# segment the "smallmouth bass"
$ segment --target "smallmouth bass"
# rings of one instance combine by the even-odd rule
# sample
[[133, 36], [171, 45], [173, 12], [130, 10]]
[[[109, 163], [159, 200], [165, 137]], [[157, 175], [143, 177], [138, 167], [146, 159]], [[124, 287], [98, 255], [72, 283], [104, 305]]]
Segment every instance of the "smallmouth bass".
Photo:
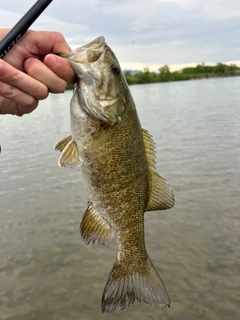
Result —
[[168, 184], [155, 170], [155, 144], [150, 134], [141, 127], [134, 102], [116, 56], [106, 43], [104, 37], [99, 37], [93, 41], [75, 50], [71, 55], [63, 55], [70, 63], [76, 73], [78, 78], [70, 105], [70, 115], [72, 135], [61, 140], [55, 145], [55, 149], [61, 151], [59, 166], [70, 167], [81, 165], [83, 175], [89, 196], [88, 207], [82, 219], [80, 226], [80, 233], [85, 243], [109, 244], [115, 236], [119, 247], [118, 255], [104, 289], [102, 299], [102, 312], [110, 312], [130, 306], [135, 300], [145, 302], [153, 306], [160, 307], [170, 306], [170, 300], [165, 287], [150, 259], [146, 250], [144, 235], [144, 211], [170, 209], [174, 204], [174, 195]]

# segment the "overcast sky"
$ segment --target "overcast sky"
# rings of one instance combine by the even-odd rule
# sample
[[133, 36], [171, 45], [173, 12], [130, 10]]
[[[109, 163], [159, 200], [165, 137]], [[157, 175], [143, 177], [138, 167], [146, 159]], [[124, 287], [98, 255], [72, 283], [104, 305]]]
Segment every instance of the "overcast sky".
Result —
[[[147, 66], [152, 70], [156, 70], [161, 66], [167, 64], [173, 69], [179, 69], [184, 66], [201, 63], [234, 62], [240, 65], [240, 0], [134, 0], [54, 0], [31, 28], [37, 30], [56, 30], [62, 33], [72, 48], [83, 45], [100, 35], [104, 35], [107, 42], [117, 55], [123, 69], [141, 69]], [[1, 27], [12, 27], [36, 1], [32, 0], [0, 0], [0, 15]]]

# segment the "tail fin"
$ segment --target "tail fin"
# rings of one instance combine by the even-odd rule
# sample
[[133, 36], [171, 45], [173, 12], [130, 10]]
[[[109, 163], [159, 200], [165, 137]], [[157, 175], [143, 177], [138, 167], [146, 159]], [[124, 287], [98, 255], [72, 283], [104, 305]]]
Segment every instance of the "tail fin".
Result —
[[168, 306], [170, 307], [170, 300], [168, 294], [164, 285], [149, 257], [148, 257], [145, 268], [136, 272], [132, 268], [125, 266], [127, 265], [122, 266], [118, 259], [116, 260], [104, 289], [102, 300], [102, 312], [106, 312], [109, 313], [115, 311], [116, 309], [121, 310], [134, 303], [135, 299], [140, 302], [142, 301], [156, 307], [162, 308]]

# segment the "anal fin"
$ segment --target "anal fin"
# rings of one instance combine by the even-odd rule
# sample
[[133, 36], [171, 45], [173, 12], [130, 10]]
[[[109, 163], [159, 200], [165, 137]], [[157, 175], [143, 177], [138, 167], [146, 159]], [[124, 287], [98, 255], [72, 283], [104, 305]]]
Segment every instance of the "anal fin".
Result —
[[80, 233], [84, 242], [87, 244], [91, 243], [91, 242], [105, 245], [111, 242], [114, 236], [114, 234], [112, 228], [108, 225], [97, 211], [90, 205], [89, 206], [85, 212], [82, 221], [80, 225]]

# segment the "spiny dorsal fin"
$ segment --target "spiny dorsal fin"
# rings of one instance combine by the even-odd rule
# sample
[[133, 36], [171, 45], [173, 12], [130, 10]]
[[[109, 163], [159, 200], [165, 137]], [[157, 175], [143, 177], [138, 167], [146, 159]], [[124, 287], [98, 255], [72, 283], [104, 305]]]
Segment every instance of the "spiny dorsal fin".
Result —
[[102, 244], [105, 245], [111, 242], [114, 236], [114, 234], [112, 228], [106, 223], [98, 212], [93, 208], [91, 203], [85, 212], [82, 221], [80, 225], [80, 231], [83, 241], [87, 244], [89, 244], [92, 240], [93, 244], [98, 241], [98, 244]]
[[144, 144], [149, 169], [155, 170], [155, 161], [156, 157], [155, 152], [155, 143], [152, 137], [148, 132], [147, 130], [143, 129], [142, 128], [142, 133]]
[[174, 203], [174, 196], [172, 190], [166, 181], [161, 177], [158, 174], [155, 170], [155, 161], [156, 157], [155, 152], [155, 144], [152, 137], [147, 130], [142, 129], [142, 132], [145, 149], [148, 164], [149, 174], [149, 184], [148, 205], [147, 203], [146, 211], [160, 210], [164, 210], [173, 207]]
[[73, 167], [77, 166], [81, 164], [80, 161], [78, 150], [76, 143], [72, 138], [73, 137], [69, 136], [65, 138], [64, 138], [61, 140], [54, 146], [55, 150], [57, 150], [62, 151], [61, 155], [58, 161], [59, 166], [62, 167]]

